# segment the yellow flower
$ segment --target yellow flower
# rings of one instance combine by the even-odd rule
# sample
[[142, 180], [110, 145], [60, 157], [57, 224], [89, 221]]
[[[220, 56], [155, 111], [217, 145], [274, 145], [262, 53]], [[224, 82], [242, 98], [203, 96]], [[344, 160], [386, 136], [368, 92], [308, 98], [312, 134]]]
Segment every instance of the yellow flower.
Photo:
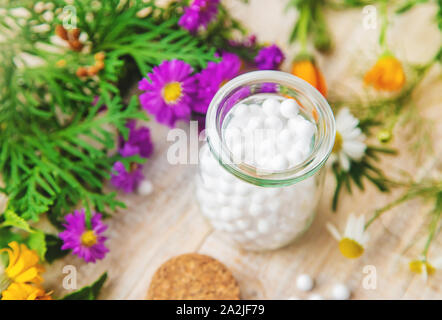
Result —
[[9, 257], [9, 261], [8, 266], [5, 270], [6, 275], [14, 282], [21, 283], [33, 283], [38, 284], [42, 283], [43, 279], [41, 275], [44, 271], [44, 267], [39, 264], [39, 258], [36, 252], [27, 248], [27, 246], [23, 244], [19, 244], [15, 241], [8, 244], [10, 248], [1, 249], [0, 253], [7, 252]]
[[323, 75], [312, 59], [307, 59], [297, 60], [293, 61], [292, 69], [291, 73], [296, 76], [304, 80], [310, 84], [318, 90], [325, 98], [327, 95], [327, 87], [325, 79]]
[[368, 233], [364, 229], [365, 220], [364, 216], [356, 217], [352, 214], [350, 214], [347, 222], [344, 234], [342, 236], [339, 232], [332, 224], [327, 224], [327, 228], [332, 235], [339, 243], [339, 249], [343, 256], [350, 259], [358, 258], [363, 254], [365, 245], [368, 241], [369, 237]]
[[28, 284], [20, 283], [12, 283], [6, 290], [2, 292], [2, 296], [1, 300], [52, 300], [50, 293], [46, 293], [41, 287]]
[[417, 260], [413, 260], [409, 262], [409, 268], [411, 272], [418, 274], [420, 274], [425, 282], [427, 281], [428, 277], [434, 274], [435, 274], [436, 270], [438, 270], [442, 269], [442, 258], [436, 259], [433, 264], [432, 264], [425, 259], [426, 258], [422, 258]]
[[394, 56], [388, 55], [380, 58], [374, 66], [365, 74], [364, 79], [364, 83], [369, 86], [373, 86], [376, 90], [395, 91], [399, 90], [404, 86], [405, 82], [405, 75], [401, 63]]

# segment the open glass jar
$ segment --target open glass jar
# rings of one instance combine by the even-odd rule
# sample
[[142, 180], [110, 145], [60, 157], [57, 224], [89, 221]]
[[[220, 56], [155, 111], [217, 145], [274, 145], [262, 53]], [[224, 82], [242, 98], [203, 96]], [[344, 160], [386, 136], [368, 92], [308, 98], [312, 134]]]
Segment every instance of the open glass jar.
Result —
[[257, 71], [244, 74], [225, 84], [214, 97], [209, 107], [206, 118], [206, 133], [207, 141], [200, 151], [199, 173], [197, 177], [197, 195], [201, 210], [215, 228], [225, 232], [242, 247], [249, 250], [267, 250], [279, 248], [288, 244], [301, 235], [310, 225], [313, 220], [322, 190], [324, 177], [322, 169], [332, 150], [335, 136], [335, 121], [329, 105], [322, 95], [306, 82], [287, 73], [275, 71]]

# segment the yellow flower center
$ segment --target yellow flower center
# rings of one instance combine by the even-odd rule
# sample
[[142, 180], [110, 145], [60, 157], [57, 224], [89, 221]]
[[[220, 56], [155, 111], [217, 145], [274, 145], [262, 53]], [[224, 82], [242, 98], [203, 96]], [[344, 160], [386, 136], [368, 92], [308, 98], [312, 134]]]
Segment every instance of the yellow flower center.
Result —
[[426, 267], [426, 271], [428, 275], [431, 275], [435, 273], [436, 269], [430, 263], [421, 261], [419, 260], [414, 260], [409, 263], [409, 267], [410, 271], [417, 274], [421, 274], [423, 270], [424, 267]]
[[66, 60], [62, 59], [60, 61], [59, 59], [56, 63], [56, 66], [61, 68], [66, 66], [67, 62], [66, 64]]
[[89, 230], [83, 233], [81, 237], [81, 242], [84, 246], [89, 247], [90, 247], [96, 244], [97, 242], [97, 238], [94, 232], [95, 231]]
[[337, 131], [336, 132], [336, 133], [334, 145], [332, 151], [333, 153], [337, 153], [341, 151], [342, 150], [343, 142], [343, 138], [341, 134]]
[[339, 243], [339, 249], [344, 257], [351, 259], [360, 257], [363, 254], [364, 250], [363, 246], [356, 241], [352, 239], [348, 238], [343, 238]]
[[180, 97], [182, 93], [181, 83], [177, 82], [170, 82], [164, 87], [163, 92], [163, 97], [166, 102], [166, 103], [171, 104], [175, 103]]

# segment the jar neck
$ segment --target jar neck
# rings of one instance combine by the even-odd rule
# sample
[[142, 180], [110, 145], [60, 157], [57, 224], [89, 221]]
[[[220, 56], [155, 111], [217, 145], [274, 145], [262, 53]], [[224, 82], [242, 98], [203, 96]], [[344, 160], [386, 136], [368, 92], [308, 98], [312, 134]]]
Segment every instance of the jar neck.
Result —
[[[331, 109], [327, 102], [320, 92], [303, 80], [287, 73], [276, 71], [254, 71], [242, 75], [231, 80], [220, 89], [212, 100], [206, 116], [206, 132], [208, 145], [212, 153], [224, 168], [239, 178], [256, 185], [265, 186], [282, 186], [294, 184], [313, 175], [324, 165], [332, 150], [335, 137], [335, 120]], [[303, 115], [315, 124], [316, 128], [313, 146], [310, 154], [302, 163], [283, 171], [272, 171], [259, 169], [241, 161], [235, 161], [233, 155], [227, 146], [223, 136], [224, 122], [229, 111], [240, 101], [250, 96], [264, 93], [295, 99], [302, 108]]]

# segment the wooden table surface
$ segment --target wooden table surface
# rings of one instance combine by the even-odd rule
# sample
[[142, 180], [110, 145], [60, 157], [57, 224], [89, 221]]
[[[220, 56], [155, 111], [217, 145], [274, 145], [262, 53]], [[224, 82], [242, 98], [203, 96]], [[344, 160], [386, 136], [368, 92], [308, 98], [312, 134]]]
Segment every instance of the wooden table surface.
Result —
[[[128, 205], [127, 209], [117, 211], [109, 221], [108, 242], [110, 252], [105, 259], [95, 264], [87, 264], [71, 255], [47, 267], [45, 286], [55, 290], [55, 297], [68, 292], [62, 288], [63, 266], [74, 265], [78, 270], [77, 278], [79, 286], [90, 283], [107, 270], [110, 276], [99, 298], [106, 299], [144, 299], [153, 273], [163, 262], [176, 255], [192, 252], [207, 254], [218, 259], [231, 269], [239, 283], [243, 299], [286, 299], [292, 296], [303, 298], [307, 296], [296, 290], [296, 276], [306, 272], [315, 278], [316, 286], [313, 292], [330, 299], [332, 285], [342, 281], [351, 287], [354, 299], [442, 299], [441, 274], [432, 277], [426, 285], [419, 277], [408, 273], [407, 260], [417, 255], [424, 239], [422, 232], [426, 207], [420, 201], [412, 201], [388, 213], [372, 226], [369, 246], [362, 258], [350, 261], [341, 256], [334, 241], [324, 226], [329, 221], [342, 226], [349, 212], [368, 214], [400, 194], [400, 190], [384, 195], [369, 186], [364, 193], [342, 194], [338, 212], [333, 214], [329, 205], [335, 182], [331, 174], [327, 176], [325, 189], [317, 217], [309, 231], [297, 242], [283, 249], [262, 253], [245, 252], [235, 247], [220, 233], [213, 230], [200, 214], [195, 195], [194, 177], [198, 168], [194, 165], [170, 165], [166, 160], [167, 149], [172, 144], [166, 140], [168, 129], [152, 121], [147, 125], [151, 127], [155, 144], [155, 153], [144, 168], [144, 173], [154, 184], [154, 191], [150, 196], [119, 195]], [[327, 17], [337, 47], [332, 54], [318, 57], [318, 62], [325, 74], [331, 90], [342, 94], [362, 92], [361, 75], [376, 58], [378, 30], [365, 30], [362, 24], [363, 14], [361, 8], [344, 12], [328, 12]], [[440, 34], [433, 20], [436, 7], [424, 5], [394, 20], [388, 36], [392, 49], [401, 59], [411, 62], [426, 62], [436, 51], [440, 43]], [[285, 0], [251, 0], [249, 7], [236, 0], [224, 1], [261, 41], [275, 42], [282, 47], [288, 58], [282, 69], [287, 71], [297, 48], [289, 45], [287, 41], [295, 16], [294, 12], [284, 13]], [[415, 98], [421, 112], [426, 117], [433, 119], [435, 143], [435, 154], [442, 154], [442, 124], [438, 121], [442, 115], [442, 87], [439, 68], [423, 83]], [[417, 163], [405, 143], [409, 139], [406, 130], [396, 130], [393, 146], [400, 150], [399, 156], [383, 159], [382, 166], [386, 172], [393, 172], [404, 169], [414, 175], [424, 163]], [[363, 268], [368, 265], [376, 266], [377, 288], [373, 290], [363, 289], [362, 282], [364, 278]], [[430, 257], [442, 256], [440, 236], [430, 251]], [[416, 240], [416, 245], [405, 254], [400, 254]], [[188, 124], [180, 126], [187, 130]], [[428, 161], [435, 156], [427, 156]]]

